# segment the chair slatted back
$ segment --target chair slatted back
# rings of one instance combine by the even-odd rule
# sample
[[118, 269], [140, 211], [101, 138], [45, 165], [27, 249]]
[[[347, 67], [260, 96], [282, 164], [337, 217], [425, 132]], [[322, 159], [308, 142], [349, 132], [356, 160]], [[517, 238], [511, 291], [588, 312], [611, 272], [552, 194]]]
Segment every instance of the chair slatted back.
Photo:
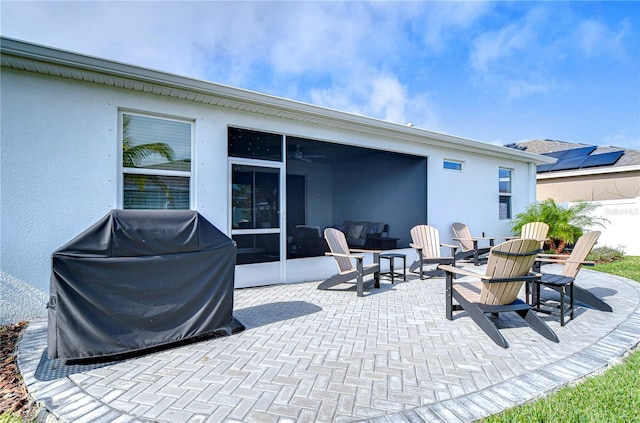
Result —
[[[437, 228], [427, 225], [416, 225], [409, 231], [414, 245], [422, 247], [423, 258], [436, 258], [440, 257], [440, 249], [439, 232]], [[419, 254], [417, 259], [420, 259]]]
[[[344, 233], [337, 229], [333, 228], [326, 228], [324, 232], [324, 236], [332, 253], [345, 254], [351, 254]], [[353, 260], [347, 257], [343, 257], [333, 256], [341, 273], [355, 269], [353, 262]]]
[[596, 243], [601, 233], [600, 231], [593, 231], [584, 234], [578, 239], [568, 259], [569, 262], [565, 264], [561, 275], [564, 276], [575, 278], [580, 269], [583, 264], [577, 263], [584, 261]]
[[546, 240], [549, 229], [548, 223], [540, 222], [531, 222], [522, 226], [521, 231], [521, 239], [536, 239], [542, 243]]
[[461, 223], [455, 222], [452, 226], [453, 231], [456, 238], [459, 238], [458, 242], [460, 243], [463, 252], [469, 251], [474, 249], [474, 245], [472, 239], [471, 233], [467, 225]]
[[[527, 275], [530, 271], [539, 251], [540, 245], [539, 241], [534, 239], [514, 239], [516, 240], [507, 241], [492, 248], [489, 257], [485, 274], [493, 278], [509, 278]], [[524, 282], [522, 281], [515, 282], [495, 283], [484, 282], [482, 288], [480, 298], [480, 302], [484, 304], [497, 305], [511, 304], [516, 300]], [[505, 253], [508, 255], [503, 255], [499, 253]]]

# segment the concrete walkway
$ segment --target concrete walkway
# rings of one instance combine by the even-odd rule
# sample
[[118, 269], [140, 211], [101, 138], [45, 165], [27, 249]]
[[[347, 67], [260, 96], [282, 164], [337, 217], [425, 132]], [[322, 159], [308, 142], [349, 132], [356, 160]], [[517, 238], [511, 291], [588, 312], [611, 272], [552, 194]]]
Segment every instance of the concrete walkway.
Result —
[[[623, 278], [582, 269], [577, 283], [603, 298], [614, 308], [611, 314], [579, 306], [575, 319], [562, 328], [556, 318], [543, 317], [557, 334], [561, 343], [548, 342], [515, 316], [501, 315], [498, 322], [510, 345], [507, 350], [497, 346], [461, 311], [450, 322], [444, 318], [444, 278], [421, 280], [412, 275], [407, 282], [392, 284], [383, 278], [382, 289], [365, 292], [365, 297], [357, 298], [354, 291], [317, 291], [317, 282], [235, 290], [234, 316], [247, 327], [243, 332], [114, 363], [89, 366], [70, 366], [46, 358], [46, 321], [31, 322], [20, 342], [18, 354], [19, 367], [34, 399], [44, 403], [51, 414], [63, 422], [353, 422], [468, 422], [532, 400], [612, 365], [640, 342], [640, 284]], [[545, 271], [560, 271], [550, 265]]]

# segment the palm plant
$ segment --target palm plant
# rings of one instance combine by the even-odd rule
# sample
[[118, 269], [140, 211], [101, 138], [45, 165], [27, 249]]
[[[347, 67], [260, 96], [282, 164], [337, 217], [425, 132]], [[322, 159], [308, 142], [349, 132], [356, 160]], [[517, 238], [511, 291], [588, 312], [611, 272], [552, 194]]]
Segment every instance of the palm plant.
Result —
[[146, 144], [134, 145], [129, 133], [129, 131], [131, 116], [125, 114], [123, 117], [123, 167], [139, 167], [144, 159], [150, 155], [155, 154], [165, 157], [169, 162], [174, 160], [174, 150], [168, 144], [159, 142]]
[[545, 244], [548, 250], [553, 250], [558, 254], [562, 253], [567, 244], [573, 244], [583, 233], [584, 228], [596, 226], [605, 227], [605, 223], [609, 223], [608, 219], [592, 216], [592, 212], [599, 207], [597, 204], [586, 202], [579, 202], [567, 207], [560, 206], [553, 199], [549, 198], [540, 202], [533, 203], [528, 206], [525, 211], [516, 215], [513, 222], [512, 229], [514, 233], [519, 234], [523, 225], [527, 223], [539, 221], [547, 223], [549, 226], [548, 240]]
[[[124, 114], [123, 117], [123, 168], [135, 168], [141, 166], [144, 159], [151, 155], [160, 155], [170, 162], [174, 160], [175, 154], [171, 146], [165, 143], [160, 142], [135, 145], [134, 144], [129, 133], [129, 129], [132, 116]], [[172, 201], [170, 189], [166, 185], [162, 179], [157, 176], [151, 175], [130, 175], [134, 180], [139, 191], [143, 193], [147, 181], [155, 183], [162, 189], [169, 201]]]

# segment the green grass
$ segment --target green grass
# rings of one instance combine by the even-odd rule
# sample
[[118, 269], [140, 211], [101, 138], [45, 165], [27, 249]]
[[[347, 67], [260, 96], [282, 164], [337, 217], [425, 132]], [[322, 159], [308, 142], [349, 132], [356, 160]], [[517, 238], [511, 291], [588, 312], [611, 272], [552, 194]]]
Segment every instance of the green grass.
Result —
[[640, 256], [626, 256], [624, 259], [615, 261], [597, 264], [593, 269], [599, 271], [625, 277], [640, 282]]
[[[565, 423], [600, 422], [640, 422], [640, 350], [628, 355], [623, 363], [609, 369], [600, 375], [591, 377], [572, 387], [566, 387], [546, 398], [514, 408], [482, 420], [488, 423], [511, 422], [561, 422]], [[622, 259], [595, 265], [595, 270], [628, 278], [640, 282], [640, 257], [627, 256]]]
[[16, 414], [13, 413], [3, 412], [1, 413], [0, 414], [0, 423], [22, 423], [24, 422], [22, 418]]

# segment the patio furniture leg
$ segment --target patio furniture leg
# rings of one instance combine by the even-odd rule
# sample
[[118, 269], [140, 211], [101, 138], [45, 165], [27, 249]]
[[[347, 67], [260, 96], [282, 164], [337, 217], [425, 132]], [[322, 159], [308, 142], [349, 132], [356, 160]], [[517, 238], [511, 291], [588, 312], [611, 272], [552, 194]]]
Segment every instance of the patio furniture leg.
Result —
[[394, 258], [392, 258], [388, 261], [390, 261], [390, 265], [391, 281], [393, 285], [394, 283], [395, 272], [394, 267]]
[[446, 318], [449, 320], [453, 320], [452, 313], [453, 309], [453, 305], [452, 284], [453, 274], [449, 272], [446, 272]]
[[529, 308], [530, 309], [518, 310], [516, 311], [533, 329], [547, 339], [555, 342], [559, 342], [557, 336], [548, 326], [533, 310]]
[[561, 326], [564, 326], [565, 302], [566, 289], [566, 285], [563, 285], [560, 294], [560, 320]]
[[504, 348], [508, 348], [508, 344], [506, 340], [495, 325], [477, 305], [468, 301], [461, 295], [456, 295], [454, 290], [454, 295], [457, 301], [461, 304], [463, 308], [477, 325], [498, 345]]
[[364, 280], [363, 273], [363, 264], [362, 260], [357, 260], [357, 264], [358, 272], [356, 287], [357, 291], [357, 296], [359, 297], [363, 297], [364, 295], [363, 290], [363, 278]]
[[570, 297], [570, 304], [571, 310], [570, 317], [572, 321], [574, 317], [574, 301], [575, 303], [574, 294], [574, 284], [572, 281], [569, 285]]

